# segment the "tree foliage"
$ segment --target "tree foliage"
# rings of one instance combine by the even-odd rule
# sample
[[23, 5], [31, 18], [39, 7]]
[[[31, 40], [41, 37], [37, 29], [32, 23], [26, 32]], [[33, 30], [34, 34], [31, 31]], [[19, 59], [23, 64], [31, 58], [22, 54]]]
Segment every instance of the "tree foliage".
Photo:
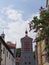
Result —
[[21, 55], [21, 48], [17, 48], [16, 51], [16, 57], [20, 57]]
[[46, 43], [45, 41], [46, 47], [45, 49], [47, 50], [47, 54], [49, 57], [49, 11], [47, 10], [43, 10], [40, 14], [39, 19], [36, 15], [30, 23], [33, 24], [33, 29], [35, 29], [34, 33], [35, 32], [36, 32], [40, 31], [40, 35], [36, 38], [36, 42], [38, 42], [44, 39], [45, 39]]

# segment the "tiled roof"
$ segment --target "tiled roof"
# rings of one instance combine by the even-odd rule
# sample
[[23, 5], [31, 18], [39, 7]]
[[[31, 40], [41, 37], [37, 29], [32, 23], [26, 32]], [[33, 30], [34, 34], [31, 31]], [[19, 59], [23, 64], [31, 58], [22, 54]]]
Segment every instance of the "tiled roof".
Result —
[[16, 48], [16, 44], [9, 44], [7, 45], [11, 48]]
[[24, 35], [26, 36], [21, 39], [33, 39], [27, 35]]

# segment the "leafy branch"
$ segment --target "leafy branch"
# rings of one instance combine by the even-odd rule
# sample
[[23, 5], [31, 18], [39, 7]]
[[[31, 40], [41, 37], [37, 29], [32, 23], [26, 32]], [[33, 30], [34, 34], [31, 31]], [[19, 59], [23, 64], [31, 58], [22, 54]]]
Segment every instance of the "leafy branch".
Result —
[[37, 43], [38, 42], [44, 39], [45, 39], [46, 43], [45, 41], [47, 52], [47, 56], [49, 56], [49, 11], [47, 10], [43, 10], [40, 14], [39, 19], [36, 15], [31, 22], [31, 24], [33, 24], [32, 28], [33, 26], [33, 30], [34, 29], [36, 30], [33, 32], [37, 32], [40, 31], [40, 35], [35, 39]]

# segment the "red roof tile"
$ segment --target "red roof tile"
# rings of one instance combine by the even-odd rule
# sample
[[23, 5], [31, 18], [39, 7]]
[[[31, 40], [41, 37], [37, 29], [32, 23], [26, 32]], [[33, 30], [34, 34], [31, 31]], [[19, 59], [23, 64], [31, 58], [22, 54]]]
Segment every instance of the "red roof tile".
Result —
[[21, 39], [33, 39], [31, 38], [30, 38], [27, 34], [26, 36]]
[[11, 48], [16, 48], [16, 44], [9, 44], [7, 45]]

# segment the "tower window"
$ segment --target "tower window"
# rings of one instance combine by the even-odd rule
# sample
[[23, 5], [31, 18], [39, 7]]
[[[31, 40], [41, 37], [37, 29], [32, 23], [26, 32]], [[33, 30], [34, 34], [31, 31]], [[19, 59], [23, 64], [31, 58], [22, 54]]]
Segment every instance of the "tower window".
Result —
[[27, 62], [24, 63], [27, 64]]
[[30, 55], [29, 58], [30, 60]]
[[31, 64], [31, 62], [28, 63]]
[[25, 57], [26, 59], [26, 56]]

